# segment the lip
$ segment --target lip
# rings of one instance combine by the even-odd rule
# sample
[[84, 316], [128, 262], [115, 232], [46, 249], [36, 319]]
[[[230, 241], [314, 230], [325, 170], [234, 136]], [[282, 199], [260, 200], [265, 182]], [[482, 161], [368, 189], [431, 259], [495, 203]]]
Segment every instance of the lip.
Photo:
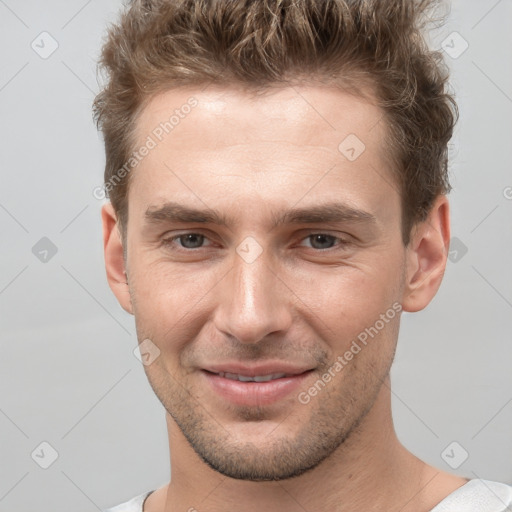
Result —
[[235, 405], [246, 406], [260, 406], [273, 404], [285, 398], [300, 387], [313, 370], [309, 369], [299, 372], [297, 368], [285, 370], [286, 366], [280, 365], [278, 366], [271, 366], [252, 367], [251, 372], [241, 370], [239, 366], [232, 366], [224, 365], [218, 371], [222, 371], [250, 376], [262, 375], [266, 375], [274, 373], [286, 373], [291, 375], [265, 382], [244, 382], [226, 378], [206, 370], [202, 370], [201, 372], [208, 384], [215, 394]]
[[212, 373], [232, 373], [252, 377], [260, 375], [267, 375], [280, 373], [284, 373], [288, 375], [299, 375], [313, 368], [310, 366], [299, 366], [279, 361], [271, 361], [263, 363], [249, 365], [236, 362], [228, 362], [220, 364], [210, 365], [202, 369]]

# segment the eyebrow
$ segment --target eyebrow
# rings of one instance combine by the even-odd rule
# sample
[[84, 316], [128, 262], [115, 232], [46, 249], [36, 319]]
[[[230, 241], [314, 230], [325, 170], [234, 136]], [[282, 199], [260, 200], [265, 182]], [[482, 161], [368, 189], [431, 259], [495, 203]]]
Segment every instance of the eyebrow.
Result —
[[[377, 225], [377, 219], [373, 214], [342, 203], [332, 202], [321, 205], [304, 208], [293, 208], [287, 211], [277, 213], [273, 211], [271, 225], [273, 229], [283, 224], [343, 223], [351, 222]], [[211, 208], [201, 209], [191, 208], [175, 202], [168, 202], [158, 207], [148, 207], [145, 213], [145, 220], [149, 223], [173, 222], [186, 223], [209, 223], [228, 227], [231, 224], [237, 224], [233, 219], [230, 223], [230, 219], [218, 211]]]

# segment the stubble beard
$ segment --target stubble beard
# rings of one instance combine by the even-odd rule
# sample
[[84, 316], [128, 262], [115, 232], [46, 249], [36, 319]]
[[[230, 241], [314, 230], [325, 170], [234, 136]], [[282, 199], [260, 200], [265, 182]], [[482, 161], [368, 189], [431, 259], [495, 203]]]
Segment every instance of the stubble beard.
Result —
[[[162, 365], [156, 363], [145, 369], [149, 382], [160, 401], [200, 459], [212, 469], [230, 478], [251, 481], [276, 481], [297, 477], [315, 468], [358, 435], [361, 424], [376, 401], [379, 391], [390, 367], [380, 369], [380, 377], [369, 361], [366, 368], [355, 364], [344, 369], [349, 374], [335, 377], [340, 380], [338, 386], [326, 387], [305, 406], [296, 399], [295, 409], [276, 427], [267, 435], [268, 443], [257, 445], [249, 439], [245, 441], [238, 441], [195, 396], [196, 391], [177, 382]], [[240, 422], [263, 422], [269, 417], [265, 407], [237, 407], [232, 410]], [[286, 435], [287, 421], [291, 416], [296, 416], [297, 428], [294, 435]]]

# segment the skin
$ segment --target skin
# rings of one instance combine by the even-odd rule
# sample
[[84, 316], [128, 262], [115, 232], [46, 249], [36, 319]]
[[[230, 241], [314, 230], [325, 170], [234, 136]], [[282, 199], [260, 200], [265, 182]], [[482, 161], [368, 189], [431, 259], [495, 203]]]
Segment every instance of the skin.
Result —
[[[115, 212], [109, 203], [102, 210], [106, 267], [109, 283], [123, 309], [134, 315], [139, 342], [149, 338], [161, 353], [145, 370], [152, 387], [165, 408], [170, 445], [171, 481], [146, 499], [145, 512], [194, 510], [211, 512], [250, 511], [427, 511], [467, 481], [424, 464], [399, 443], [392, 424], [389, 372], [398, 339], [400, 314], [396, 314], [306, 405], [293, 393], [273, 405], [237, 406], [217, 395], [207, 384], [200, 368], [215, 362], [279, 360], [313, 368], [300, 387], [307, 392], [350, 347], [353, 340], [396, 304], [409, 313], [425, 308], [437, 292], [445, 269], [450, 235], [448, 199], [439, 195], [427, 220], [414, 227], [410, 244], [404, 248], [401, 237], [400, 195], [385, 154], [386, 125], [379, 109], [368, 101], [332, 87], [313, 85], [275, 88], [259, 96], [237, 88], [177, 89], [154, 96], [135, 125], [140, 146], [154, 129], [192, 96], [199, 104], [132, 170], [126, 239], [121, 236]], [[294, 208], [311, 208], [336, 201], [372, 215], [375, 222], [357, 220], [271, 225], [275, 216]], [[196, 209], [214, 208], [227, 218], [227, 224], [147, 220], [146, 214], [171, 201]], [[351, 162], [337, 148], [349, 134], [355, 134], [366, 146], [359, 158]], [[263, 252], [249, 264], [235, 249], [249, 236]], [[170, 240], [188, 233], [197, 237]]]

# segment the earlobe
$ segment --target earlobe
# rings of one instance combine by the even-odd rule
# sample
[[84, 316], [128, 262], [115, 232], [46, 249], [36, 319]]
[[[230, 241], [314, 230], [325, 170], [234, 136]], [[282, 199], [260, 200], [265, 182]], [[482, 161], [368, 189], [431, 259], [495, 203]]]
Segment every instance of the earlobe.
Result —
[[450, 237], [449, 203], [446, 196], [441, 195], [436, 200], [426, 220], [417, 225], [413, 233], [410, 244], [406, 249], [406, 262], [405, 281], [402, 304], [403, 310], [409, 312], [415, 312], [424, 309], [431, 301], [440, 287], [446, 266]]
[[103, 206], [101, 211], [103, 230], [103, 239], [105, 263], [107, 279], [110, 287], [120, 304], [128, 313], [133, 314], [132, 306], [127, 279], [123, 250], [123, 246], [116, 215], [111, 203], [108, 203]]

